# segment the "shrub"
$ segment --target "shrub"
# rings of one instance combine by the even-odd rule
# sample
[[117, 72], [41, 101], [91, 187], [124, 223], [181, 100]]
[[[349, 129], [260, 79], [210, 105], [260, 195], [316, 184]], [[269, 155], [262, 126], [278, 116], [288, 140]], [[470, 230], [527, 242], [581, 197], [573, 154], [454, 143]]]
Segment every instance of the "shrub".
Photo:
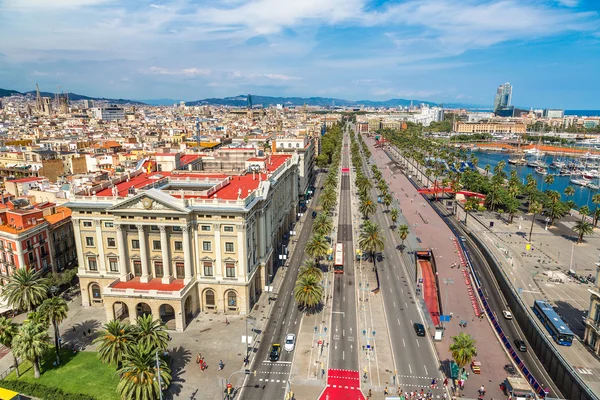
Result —
[[96, 400], [95, 397], [84, 394], [70, 393], [66, 393], [59, 388], [52, 387], [37, 383], [32, 383], [24, 381], [0, 380], [0, 387], [27, 395], [39, 398], [45, 400], [52, 400], [56, 399], [67, 400]]

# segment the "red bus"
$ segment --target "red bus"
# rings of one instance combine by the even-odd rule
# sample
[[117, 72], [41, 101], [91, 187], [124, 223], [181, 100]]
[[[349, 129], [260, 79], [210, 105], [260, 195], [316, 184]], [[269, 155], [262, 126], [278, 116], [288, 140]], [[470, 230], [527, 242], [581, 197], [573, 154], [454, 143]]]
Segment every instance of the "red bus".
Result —
[[344, 248], [343, 243], [336, 243], [334, 247], [334, 273], [343, 273], [344, 271]]

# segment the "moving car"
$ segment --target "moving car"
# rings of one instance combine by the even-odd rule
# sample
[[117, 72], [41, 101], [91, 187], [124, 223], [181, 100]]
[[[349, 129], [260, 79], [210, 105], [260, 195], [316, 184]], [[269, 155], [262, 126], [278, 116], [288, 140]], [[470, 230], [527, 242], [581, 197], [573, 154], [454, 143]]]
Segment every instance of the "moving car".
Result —
[[425, 336], [425, 328], [423, 324], [418, 323], [414, 323], [413, 326], [417, 336]]
[[505, 319], [511, 320], [513, 317], [512, 318], [512, 314], [511, 312], [507, 310], [503, 310], [502, 312]]
[[294, 350], [296, 337], [294, 334], [287, 334], [284, 346], [284, 349], [289, 352], [293, 351]]
[[524, 341], [520, 339], [516, 339], [515, 338], [514, 343], [518, 350], [522, 352], [526, 352], [527, 351], [527, 347]]
[[270, 361], [278, 361], [280, 357], [281, 348], [280, 344], [273, 344], [271, 350], [270, 355], [269, 357]]

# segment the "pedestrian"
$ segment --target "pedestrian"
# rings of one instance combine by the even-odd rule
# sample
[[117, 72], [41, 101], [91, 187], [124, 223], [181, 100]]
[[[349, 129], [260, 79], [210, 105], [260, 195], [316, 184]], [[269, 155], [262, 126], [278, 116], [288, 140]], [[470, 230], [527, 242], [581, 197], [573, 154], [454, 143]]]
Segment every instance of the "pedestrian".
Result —
[[224, 365], [221, 359], [219, 362], [219, 370], [222, 370], [224, 367]]
[[196, 358], [196, 363], [199, 364], [200, 362], [200, 355], [198, 354]]
[[447, 377], [446, 377], [443, 382], [444, 389], [445, 388], [448, 386], [448, 382], [449, 382]]
[[384, 395], [389, 395], [388, 389], [387, 386], [384, 388]]
[[372, 390], [370, 389], [369, 388], [368, 396], [366, 397], [371, 398], [372, 394]]
[[226, 317], [225, 324], [228, 325], [229, 325], [228, 317], [227, 319]]

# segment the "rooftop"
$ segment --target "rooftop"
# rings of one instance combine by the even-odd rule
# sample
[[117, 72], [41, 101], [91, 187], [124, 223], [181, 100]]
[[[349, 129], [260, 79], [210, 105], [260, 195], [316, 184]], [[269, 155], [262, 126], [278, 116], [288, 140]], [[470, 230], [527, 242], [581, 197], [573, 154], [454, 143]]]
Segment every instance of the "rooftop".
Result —
[[156, 278], [152, 279], [147, 283], [142, 283], [139, 277], [135, 277], [128, 281], [120, 281], [110, 286], [115, 289], [128, 289], [145, 290], [170, 291], [178, 291], [184, 288], [185, 285], [183, 280], [174, 280], [168, 284], [164, 284], [160, 278]]

